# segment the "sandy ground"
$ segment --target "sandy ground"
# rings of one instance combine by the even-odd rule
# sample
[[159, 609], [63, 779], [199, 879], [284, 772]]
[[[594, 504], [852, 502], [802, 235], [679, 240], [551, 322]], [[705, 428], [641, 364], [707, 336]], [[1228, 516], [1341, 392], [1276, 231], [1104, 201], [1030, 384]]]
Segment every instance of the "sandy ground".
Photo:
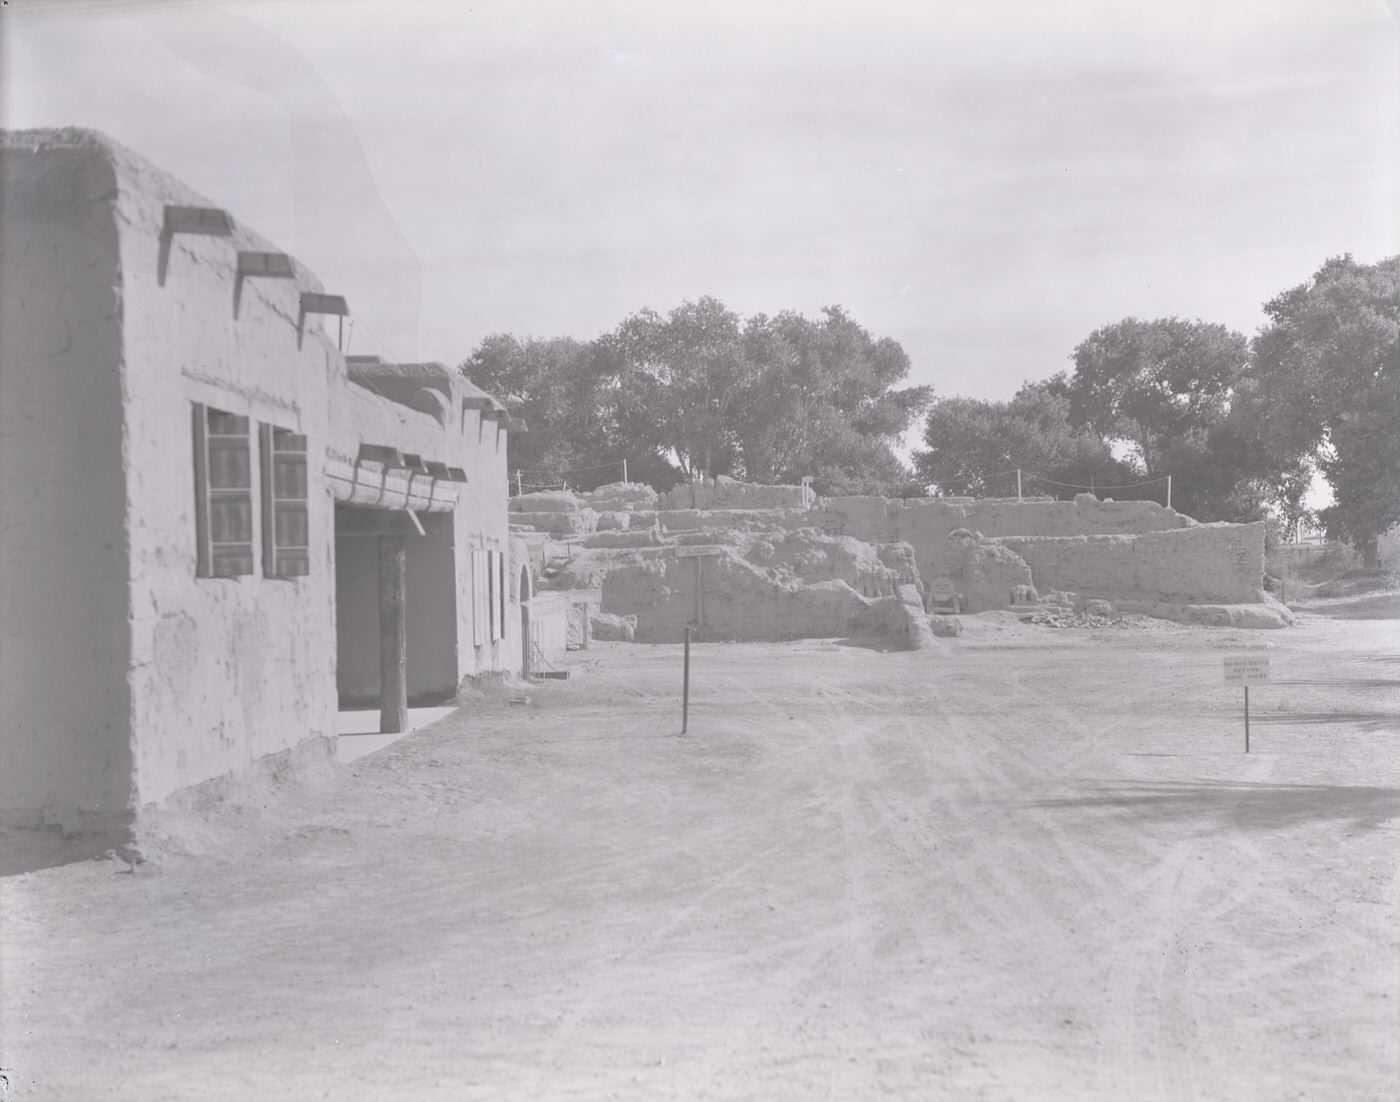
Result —
[[[89, 861], [1, 879], [0, 1059], [14, 1099], [941, 1099], [1395, 1099], [1400, 1091], [1400, 621], [1330, 613], [1280, 633], [1158, 628], [1061, 631], [980, 620], [945, 650], [910, 653], [835, 641], [695, 647], [690, 733], [679, 736], [680, 648], [607, 645], [588, 653], [591, 670], [563, 684], [506, 688], [373, 756], [258, 790], [200, 821], [170, 822], [167, 843], [131, 874], [117, 861]], [[1252, 754], [1243, 754], [1242, 692], [1222, 685], [1221, 656], [1242, 647], [1269, 653], [1274, 681], [1252, 691]]]

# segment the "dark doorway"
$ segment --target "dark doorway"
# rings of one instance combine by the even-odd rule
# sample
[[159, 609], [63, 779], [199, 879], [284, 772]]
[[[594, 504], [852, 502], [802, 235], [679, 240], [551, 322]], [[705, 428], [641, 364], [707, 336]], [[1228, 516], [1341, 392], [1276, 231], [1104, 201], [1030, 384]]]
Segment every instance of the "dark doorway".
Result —
[[[419, 514], [422, 534], [403, 511], [336, 505], [336, 571], [337, 691], [341, 708], [375, 707], [382, 703], [382, 685], [386, 646], [393, 646], [393, 632], [385, 633], [385, 599], [402, 603], [396, 614], [402, 617], [405, 676], [408, 702], [415, 706], [437, 704], [454, 697], [457, 689], [457, 636], [456, 570], [452, 513]], [[385, 589], [385, 568], [394, 569], [386, 557], [400, 544], [403, 549], [402, 598]]]

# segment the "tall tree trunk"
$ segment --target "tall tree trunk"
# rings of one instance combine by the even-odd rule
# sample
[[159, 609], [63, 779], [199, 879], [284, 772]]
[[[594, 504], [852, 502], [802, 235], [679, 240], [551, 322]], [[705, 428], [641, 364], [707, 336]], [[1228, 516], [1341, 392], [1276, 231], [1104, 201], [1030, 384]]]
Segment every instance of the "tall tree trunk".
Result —
[[1379, 558], [1378, 537], [1372, 536], [1362, 541], [1361, 546], [1363, 557], [1363, 567], [1367, 569], [1377, 569], [1379, 565]]

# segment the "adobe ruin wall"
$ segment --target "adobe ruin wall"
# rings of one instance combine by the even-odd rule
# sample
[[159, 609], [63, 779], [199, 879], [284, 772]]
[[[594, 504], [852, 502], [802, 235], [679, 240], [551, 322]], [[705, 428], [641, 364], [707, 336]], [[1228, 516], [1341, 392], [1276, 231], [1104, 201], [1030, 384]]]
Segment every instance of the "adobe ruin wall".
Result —
[[1015, 552], [1027, 564], [1037, 589], [1071, 591], [1085, 598], [1173, 603], [1250, 603], [1262, 601], [1264, 524], [1213, 523], [1181, 529], [1124, 535], [998, 537], [994, 542]]
[[1136, 535], [1194, 527], [1197, 522], [1151, 501], [1102, 501], [1086, 493], [1071, 501], [1024, 501], [993, 499], [953, 502], [936, 499], [890, 499], [868, 496], [822, 498], [812, 512], [812, 523], [830, 533], [847, 535], [873, 543], [905, 542], [913, 547], [924, 583], [951, 572], [952, 566], [947, 560], [949, 534], [959, 530], [975, 531], [986, 537], [1065, 537], [1111, 535]]
[[[699, 623], [701, 639], [772, 640], [878, 631], [915, 636], [899, 594], [909, 587], [923, 599], [935, 581], [951, 585], [962, 611], [977, 612], [1048, 604], [1084, 612], [1087, 602], [1105, 603], [1118, 613], [1141, 613], [1175, 620], [1257, 627], [1284, 626], [1292, 617], [1263, 592], [1263, 525], [1202, 524], [1155, 503], [1101, 501], [1086, 493], [1071, 501], [888, 499], [873, 497], [814, 498], [808, 508], [798, 504], [807, 487], [751, 487], [730, 482], [695, 485], [696, 508], [690, 507], [690, 486], [658, 496], [644, 487], [616, 485], [587, 494], [551, 493], [512, 499], [512, 520], [539, 548], [541, 569], [553, 555], [554, 586], [601, 590], [601, 612], [637, 618], [635, 637], [642, 641], [676, 641], [689, 623]], [[694, 552], [705, 551], [698, 576]]]

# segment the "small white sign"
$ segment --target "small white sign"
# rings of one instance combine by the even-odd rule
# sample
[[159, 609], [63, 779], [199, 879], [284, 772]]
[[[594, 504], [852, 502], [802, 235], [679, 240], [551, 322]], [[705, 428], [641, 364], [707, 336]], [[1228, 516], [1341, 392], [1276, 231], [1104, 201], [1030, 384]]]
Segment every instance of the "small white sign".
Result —
[[1252, 684], [1265, 683], [1270, 680], [1269, 659], [1267, 655], [1260, 656], [1250, 655], [1224, 656], [1223, 665], [1224, 680], [1225, 684], [1246, 686]]
[[932, 580], [929, 584], [928, 593], [933, 600], [941, 603], [949, 601], [954, 597], [956, 590], [953, 580], [945, 575]]

